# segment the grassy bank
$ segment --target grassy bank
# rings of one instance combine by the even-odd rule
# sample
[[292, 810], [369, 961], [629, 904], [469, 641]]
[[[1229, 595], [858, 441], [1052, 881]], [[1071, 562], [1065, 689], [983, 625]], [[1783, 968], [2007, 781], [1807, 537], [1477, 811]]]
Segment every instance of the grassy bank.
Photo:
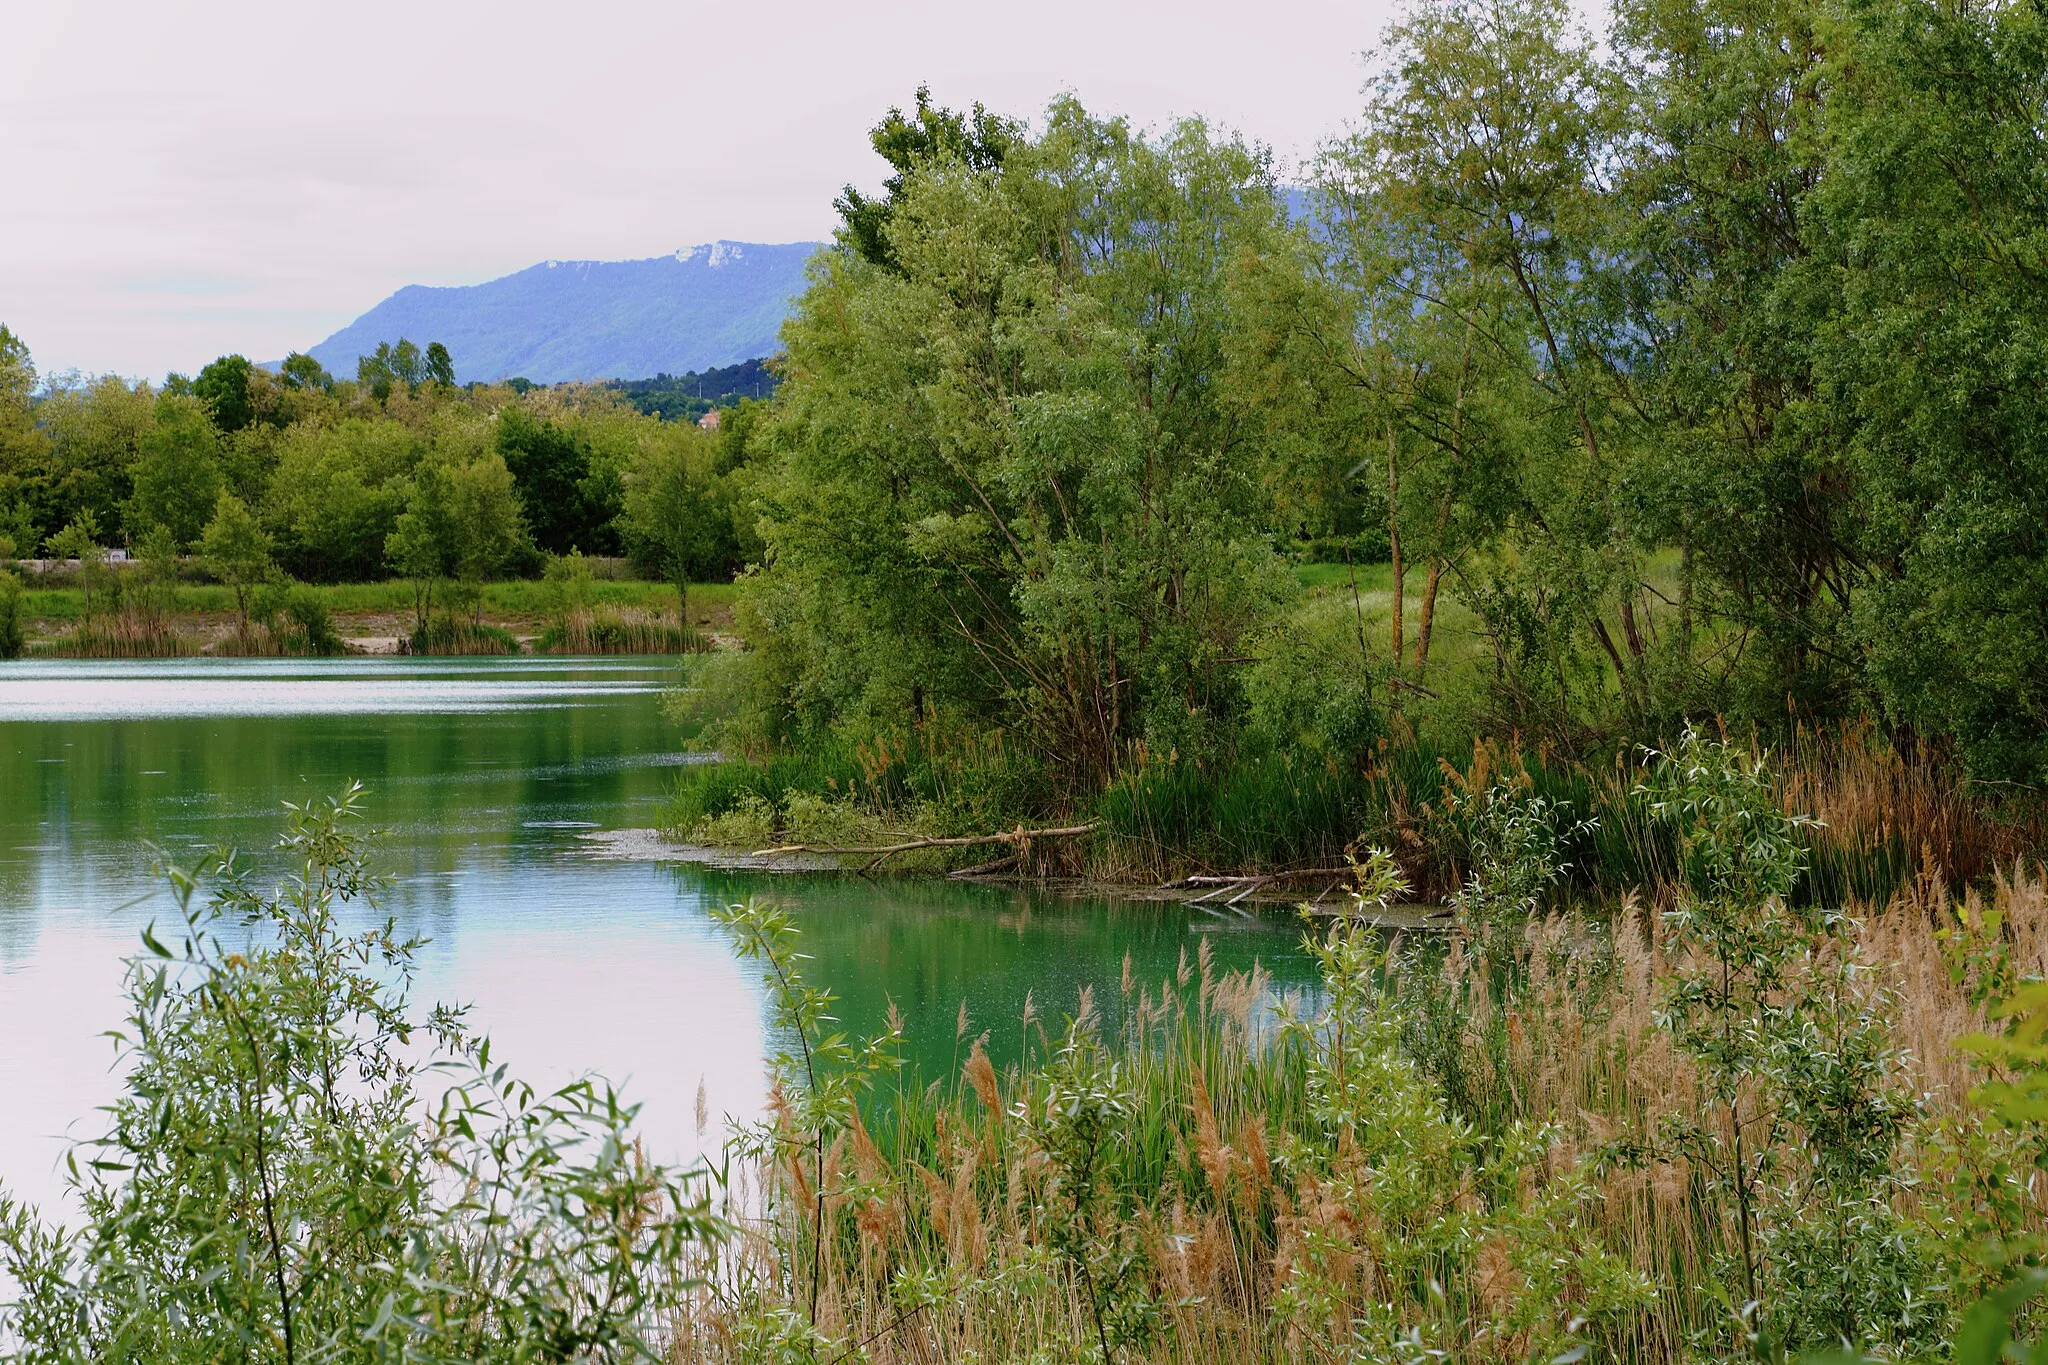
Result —
[[[1691, 887], [1673, 914], [1599, 928], [1563, 919], [1517, 921], [1498, 934], [1463, 916], [1447, 941], [1398, 945], [1344, 924], [1312, 940], [1324, 967], [1324, 999], [1274, 1008], [1259, 979], [1214, 975], [1204, 957], [1165, 982], [1111, 981], [1022, 1021], [962, 1020], [966, 1064], [941, 1085], [881, 1071], [845, 1106], [820, 1103], [796, 1064], [755, 1167], [767, 1216], [749, 1224], [738, 1305], [712, 1309], [723, 1336], [777, 1331], [819, 1353], [887, 1340], [896, 1359], [1267, 1361], [1779, 1359], [1846, 1346], [1854, 1359], [1950, 1360], [1963, 1313], [2004, 1275], [2004, 1259], [2048, 1234], [2048, 1202], [2017, 1177], [2044, 1149], [2038, 1126], [2009, 1124], [1970, 1096], [1988, 1075], [1967, 1048], [1989, 1032], [1981, 971], [2040, 970], [2048, 901], [2030, 873], [1963, 905], [1905, 895], [1850, 922], [1748, 905], [1725, 928], [1786, 935], [1768, 962], [1769, 1003], [1742, 980], [1731, 1004], [1745, 1075], [1713, 1047], [1714, 1024], [1682, 1004], [1719, 975], [1716, 939], [1684, 916], [1703, 901]], [[984, 1028], [1023, 1028], [1031, 1058], [999, 1075], [973, 1044]], [[1988, 955], [1956, 971], [1961, 950]]]
[[[174, 587], [168, 608], [152, 617], [148, 648], [130, 648], [120, 636], [136, 634], [134, 625], [112, 626], [119, 614], [94, 611], [91, 622], [82, 588], [26, 588], [19, 594], [25, 652], [93, 657], [144, 657], [251, 652], [236, 645], [239, 620], [234, 590], [222, 584], [184, 583]], [[594, 580], [587, 585], [589, 615], [581, 637], [590, 652], [672, 652], [644, 648], [650, 644], [672, 645], [685, 638], [676, 625], [676, 593], [671, 585], [637, 580]], [[338, 638], [385, 652], [415, 632], [415, 589], [407, 580], [296, 587], [292, 590], [329, 619]], [[541, 638], [564, 624], [548, 583], [543, 581], [511, 580], [481, 584], [480, 625], [546, 650], [555, 644]], [[733, 584], [694, 585], [690, 590], [691, 631], [711, 636], [730, 629]], [[666, 632], [616, 628], [650, 625], [665, 617]], [[600, 620], [615, 623], [613, 627], [592, 629]]]
[[[1513, 736], [1474, 745], [1473, 735], [1499, 734], [1487, 710], [1493, 660], [1474, 615], [1447, 592], [1432, 605], [1428, 666], [1415, 663], [1416, 631], [1426, 601], [1423, 575], [1411, 572], [1403, 598], [1408, 686], [1386, 682], [1395, 591], [1388, 564], [1300, 564], [1292, 624], [1265, 647], [1294, 677], [1274, 689], [1286, 704], [1277, 717], [1257, 717], [1227, 746], [1191, 755], [1130, 745], [1117, 772], [1097, 791], [1061, 790], [1051, 762], [1017, 735], [943, 722], [855, 727], [684, 771], [664, 824], [693, 841], [757, 848], [786, 843], [874, 846], [914, 837], [951, 837], [1023, 826], [1095, 824], [1089, 838], [1035, 847], [1017, 871], [1158, 883], [1195, 873], [1291, 874], [1338, 866], [1365, 841], [1391, 847], [1422, 898], [1440, 901], [1462, 882], [1467, 854], [1455, 809], [1459, 793], [1505, 768], [1588, 828], [1571, 840], [1577, 892], [1608, 897], [1669, 880], [1668, 853], [1639, 829], [1627, 799], [1642, 745], [1590, 734], [1574, 752]], [[2032, 845], [2040, 823], [2027, 794], [1961, 786], [1957, 769], [1934, 751], [1897, 752], [1869, 727], [1794, 728], [1782, 742], [1787, 799], [1819, 803], [1828, 823], [1814, 845], [1816, 895], [1885, 898], [1925, 861], [1965, 880]], [[747, 732], [719, 710], [747, 686], [714, 674], [671, 709], [687, 733], [721, 745]], [[920, 852], [891, 865], [944, 871], [984, 863], [990, 849]], [[1652, 577], [1675, 593], [1676, 562], [1656, 561]]]
[[[1384, 746], [1361, 771], [1266, 752], [1215, 769], [1163, 761], [1136, 766], [1095, 797], [1071, 807], [1048, 800], [1029, 767], [989, 744], [971, 759], [949, 746], [929, 753], [915, 743], [823, 749], [751, 762], [728, 760], [685, 768], [664, 820], [683, 839], [754, 849], [783, 845], [870, 848], [910, 839], [1084, 822], [1095, 826], [1085, 837], [1043, 842], [1000, 871], [1154, 885], [1197, 874], [1270, 875], [1266, 893], [1312, 893], [1329, 885], [1363, 846], [1388, 847], [1421, 901], [1443, 902], [1468, 880], [1475, 853], [1475, 825], [1490, 790], [1504, 783], [1544, 803], [1569, 867], [1556, 895], [1613, 904], [1638, 891], [1666, 900], [1680, 876], [1677, 849], [1644, 813], [1637, 791], [1653, 751], [1641, 750], [1585, 761], [1488, 742], [1451, 752], [1421, 741]], [[1826, 904], [1881, 904], [1929, 876], [1951, 887], [1976, 885], [2048, 844], [2048, 809], [2031, 793], [1973, 787], [1940, 755], [1903, 753], [1872, 728], [1801, 733], [1773, 755], [1773, 788], [1783, 808], [1816, 814], [1794, 834], [1809, 868], [1798, 895]], [[899, 870], [942, 871], [981, 865], [1005, 850], [982, 847], [924, 849], [888, 863]]]
[[[1984, 1299], [2048, 1238], [2048, 1201], [2025, 1172], [2048, 1155], [2037, 1097], [2048, 1057], [2036, 1044], [2048, 959], [2048, 894], [2037, 868], [1990, 877], [1960, 902], [1932, 882], [1836, 913], [1808, 885], [1811, 817], [1783, 809], [1789, 782], [1737, 750], [1697, 738], [1645, 773], [1636, 811], [1672, 854], [1665, 883], [1638, 888], [1629, 915], [1593, 919], [1539, 909], [1566, 871], [1557, 822], [1528, 788], [1498, 787], [1476, 820], [1478, 856], [1441, 935], [1392, 942], [1358, 918], [1307, 931], [1322, 976], [1318, 999], [1275, 1001], [1259, 976], [1217, 975], [1204, 952], [1166, 981], [1111, 980], [1012, 1020], [959, 1019], [960, 1071], [934, 1083], [827, 1033], [830, 1003], [805, 982], [787, 919], [759, 905], [723, 914], [741, 949], [766, 958], [785, 1033], [808, 1044], [781, 1057], [774, 1116], [757, 1134], [734, 1293], [706, 1298], [686, 1359], [751, 1359], [771, 1339], [791, 1358], [1147, 1361], [1782, 1360], [1833, 1350], [1847, 1359], [1991, 1361], [2030, 1282], [2022, 1271], [2001, 1304]], [[1362, 855], [1350, 894], [1367, 917], [1409, 894], [1392, 858]], [[1021, 1029], [1026, 1060], [998, 1074], [980, 1048], [989, 1030]]]

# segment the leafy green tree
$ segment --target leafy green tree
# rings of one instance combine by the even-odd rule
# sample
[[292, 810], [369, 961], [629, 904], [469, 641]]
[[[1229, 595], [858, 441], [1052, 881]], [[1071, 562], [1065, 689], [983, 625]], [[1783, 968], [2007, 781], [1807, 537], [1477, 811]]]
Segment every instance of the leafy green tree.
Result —
[[842, 220], [842, 240], [863, 259], [884, 268], [900, 269], [887, 230], [890, 216], [911, 175], [922, 166], [942, 161], [956, 161], [977, 172], [999, 168], [1007, 152], [1025, 135], [1021, 124], [990, 113], [978, 102], [967, 115], [932, 105], [928, 86], [919, 85], [911, 115], [894, 106], [870, 132], [871, 146], [893, 168], [880, 199], [871, 198], [849, 184], [834, 205]]
[[90, 512], [82, 512], [60, 532], [50, 538], [47, 548], [52, 557], [78, 561], [84, 600], [84, 615], [89, 619], [99, 611], [112, 609], [112, 586], [107, 565], [107, 552], [100, 542], [97, 522]]
[[429, 342], [424, 358], [423, 370], [426, 381], [442, 387], [453, 388], [456, 383], [454, 363], [447, 347], [439, 341]]
[[502, 458], [491, 453], [449, 470], [449, 516], [453, 537], [453, 566], [458, 577], [473, 591], [477, 621], [481, 621], [481, 586], [501, 572], [526, 538], [520, 503], [514, 489], [513, 479]]
[[22, 617], [23, 591], [20, 578], [10, 570], [0, 570], [0, 658], [18, 658], [24, 649], [25, 635]]
[[693, 578], [701, 580], [724, 568], [733, 548], [733, 520], [723, 489], [709, 467], [714, 453], [701, 441], [687, 439], [648, 448], [627, 473], [623, 527], [630, 549], [645, 562], [653, 564], [678, 591], [679, 619], [688, 624], [688, 587]]
[[280, 368], [281, 381], [287, 388], [303, 390], [324, 390], [332, 388], [334, 381], [332, 375], [314, 357], [302, 352], [292, 352], [285, 358]]
[[10, 505], [0, 506], [0, 561], [33, 557], [39, 542], [32, 513], [26, 502], [16, 501]]
[[27, 416], [37, 382], [37, 372], [29, 349], [25, 342], [4, 325], [0, 323], [0, 406], [8, 417], [17, 420]]
[[37, 375], [28, 347], [4, 325], [0, 325], [0, 498], [12, 503], [39, 502], [37, 483], [47, 443], [35, 424], [34, 403]]
[[591, 453], [575, 432], [556, 422], [535, 418], [515, 407], [506, 407], [498, 413], [496, 449], [515, 482], [520, 504], [536, 545], [546, 553], [560, 555], [579, 548], [597, 552], [595, 519], [591, 514], [587, 485], [592, 473]]
[[38, 375], [29, 348], [19, 337], [0, 323], [0, 430], [12, 434], [29, 425]]
[[120, 525], [123, 506], [133, 493], [133, 472], [145, 438], [157, 430], [158, 395], [145, 383], [131, 385], [116, 376], [106, 376], [91, 381], [54, 384], [36, 404], [35, 419], [43, 438], [37, 457], [19, 467], [18, 496], [32, 508], [38, 526], [52, 532], [83, 512], [90, 511], [102, 527]]
[[[1360, 130], [1327, 157], [1323, 178], [1340, 190], [1347, 269], [1365, 305], [1375, 346], [1360, 367], [1400, 423], [1383, 462], [1392, 511], [1399, 512], [1398, 473], [1428, 447], [1439, 476], [1479, 492], [1497, 521], [1486, 558], [1471, 557], [1460, 580], [1495, 652], [1498, 723], [1567, 738], [1615, 692], [1632, 719], [1646, 715], [1650, 644], [1642, 547], [1618, 500], [1627, 466], [1628, 410], [1616, 402], [1614, 338], [1622, 328], [1612, 292], [1609, 232], [1599, 172], [1615, 151], [1616, 109], [1594, 47], [1559, 0], [1429, 0], [1408, 10], [1386, 35]], [[1474, 418], [1470, 389], [1476, 368], [1502, 439], [1491, 448], [1517, 456], [1507, 468], [1473, 469], [1471, 444], [1448, 427]]]
[[439, 463], [422, 464], [408, 491], [404, 507], [385, 542], [388, 567], [413, 583], [416, 634], [426, 631], [436, 583], [454, 574], [456, 559], [452, 481]]
[[223, 434], [231, 434], [249, 426], [256, 416], [250, 390], [253, 365], [243, 356], [234, 354], [220, 357], [203, 368], [192, 382], [192, 395], [204, 402], [217, 430]]
[[396, 344], [381, 341], [374, 352], [358, 359], [358, 383], [368, 390], [380, 402], [389, 398], [396, 387], [401, 386], [409, 393], [430, 377], [427, 362], [416, 344], [402, 337]]
[[123, 508], [123, 525], [130, 537], [138, 537], [158, 525], [168, 528], [180, 546], [189, 546], [198, 539], [213, 512], [224, 482], [220, 467], [217, 434], [202, 403], [196, 398], [166, 395], [158, 399], [155, 428], [143, 436], [132, 476], [133, 490]]
[[388, 361], [393, 377], [410, 391], [417, 388], [426, 378], [425, 361], [419, 347], [408, 339], [402, 338], [388, 352]]
[[154, 627], [163, 628], [177, 607], [177, 586], [180, 564], [179, 548], [169, 528], [159, 525], [152, 528], [132, 547], [137, 566], [130, 573], [134, 583], [127, 596], [130, 607]]
[[1691, 672], [1696, 618], [1736, 632], [1746, 663], [1725, 694], [1701, 697], [1709, 705], [1760, 714], [1836, 709], [1857, 679], [1845, 626], [1856, 580], [1855, 504], [1838, 439], [1815, 407], [1813, 245], [1804, 219], [1807, 196], [1823, 172], [1819, 81], [1827, 19], [1818, 5], [1740, 0], [1633, 0], [1617, 9], [1618, 113], [1631, 131], [1612, 190], [1616, 271], [1608, 272], [1631, 320], [1614, 374], [1625, 377], [1623, 400], [1644, 419], [1623, 504], [1644, 535], [1679, 551], [1679, 648]]
[[1241, 647], [1288, 590], [1268, 538], [1267, 474], [1274, 449], [1258, 413], [1226, 402], [1227, 271], [1242, 254], [1267, 248], [1283, 219], [1266, 161], [1252, 149], [1184, 123], [1155, 141], [1063, 100], [1050, 110], [1042, 138], [1010, 146], [998, 167], [940, 158], [906, 176], [886, 227], [901, 272], [876, 266], [851, 248], [823, 256], [785, 336], [789, 354], [772, 441], [779, 459], [758, 487], [768, 572], [756, 588], [779, 638], [763, 641], [758, 658], [802, 725], [865, 716], [919, 719], [934, 704], [1009, 729], [1078, 789], [1107, 779], [1135, 743], [1196, 758], [1217, 752], [1241, 707]]
[[1826, 167], [1806, 205], [1821, 263], [1809, 272], [1811, 291], [1829, 306], [1815, 343], [1819, 387], [1835, 430], [1847, 433], [1845, 464], [1856, 489], [1860, 529], [1854, 552], [1872, 580], [1853, 608], [1855, 634], [1889, 716], [1914, 730], [1953, 735], [1977, 775], [2036, 784], [2048, 775], [2048, 684], [2038, 664], [2048, 643], [2048, 286], [2029, 246], [2048, 225], [2048, 175], [2032, 132], [2048, 114], [2048, 20], [2030, 8], [1936, 6], [1893, 1], [1852, 8], [1827, 40]]
[[279, 559], [296, 577], [317, 582], [370, 579], [385, 569], [385, 542], [405, 501], [404, 482], [421, 459], [425, 446], [418, 434], [401, 423], [376, 416], [327, 424], [307, 423], [285, 432], [280, 440], [262, 516], [276, 534]]
[[275, 572], [270, 539], [246, 505], [237, 497], [224, 491], [218, 495], [214, 514], [204, 529], [200, 551], [211, 573], [234, 590], [242, 632], [248, 633], [252, 595], [257, 586], [268, 580]]

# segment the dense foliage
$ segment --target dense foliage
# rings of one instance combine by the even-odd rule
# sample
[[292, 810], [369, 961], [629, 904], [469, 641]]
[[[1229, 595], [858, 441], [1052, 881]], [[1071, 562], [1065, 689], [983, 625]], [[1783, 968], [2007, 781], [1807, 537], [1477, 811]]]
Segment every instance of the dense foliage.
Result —
[[244, 860], [222, 851], [197, 873], [172, 872], [181, 922], [144, 931], [144, 952], [128, 966], [122, 1095], [108, 1108], [106, 1133], [82, 1148], [72, 1166], [79, 1225], [67, 1229], [0, 1192], [0, 1267], [14, 1300], [0, 1313], [0, 1358], [26, 1365], [89, 1360], [414, 1362], [648, 1359], [688, 1292], [699, 1247], [716, 1230], [692, 1181], [645, 1160], [632, 1139], [634, 1110], [603, 1084], [585, 1079], [548, 1094], [518, 1081], [450, 1007], [417, 1014], [408, 996], [416, 941], [399, 938], [389, 920], [358, 931], [344, 921], [378, 890], [352, 830], [359, 790], [287, 811], [286, 877], [268, 889]]
[[[943, 720], [1010, 733], [1068, 790], [1090, 790], [1148, 761], [1219, 762], [1270, 748], [1356, 765], [1404, 711], [1573, 747], [1668, 734], [1686, 714], [1761, 724], [1879, 715], [1903, 743], [1950, 740], [1975, 776], [2032, 783], [2048, 771], [2040, 445], [2042, 280], [2031, 247], [2048, 210], [2036, 137], [2048, 96], [2041, 18], [2033, 8], [1877, 0], [1621, 0], [1604, 43], [1579, 31], [1562, 0], [1420, 0], [1376, 49], [1362, 117], [1315, 159], [1301, 215], [1259, 151], [1194, 121], [1148, 135], [1062, 100], [1036, 125], [918, 105], [874, 130], [892, 172], [883, 198], [848, 193], [839, 247], [820, 255], [793, 321], [758, 490], [764, 571], [754, 586], [753, 670], [731, 690], [727, 742], [765, 745], [833, 730], [858, 742]], [[1390, 599], [1334, 616], [1304, 611], [1276, 556], [1391, 559]], [[1446, 612], [1459, 614], [1478, 650], [1462, 686], [1441, 665]]]
[[751, 359], [737, 364], [678, 375], [663, 373], [648, 379], [610, 381], [607, 386], [625, 395], [628, 402], [641, 412], [671, 420], [698, 420], [715, 408], [731, 406], [742, 399], [765, 400], [773, 397], [779, 378], [764, 359]]
[[[139, 546], [154, 530], [167, 532], [176, 552], [219, 560], [204, 544], [224, 497], [246, 511], [280, 572], [315, 583], [426, 575], [455, 579], [538, 573], [547, 554], [626, 554], [660, 577], [681, 569], [699, 579], [727, 577], [740, 565], [752, 528], [735, 515], [734, 474], [746, 461], [746, 415], [716, 434], [640, 412], [605, 387], [455, 386], [447, 348], [402, 340], [362, 359], [356, 379], [338, 382], [307, 355], [293, 355], [275, 375], [236, 356], [222, 357], [189, 381], [174, 375], [161, 389], [112, 377], [57, 376], [40, 385], [24, 344], [0, 331], [0, 558], [52, 553], [68, 531], [78, 544]], [[628, 511], [640, 486], [680, 481], [715, 526], [680, 541], [665, 523]]]

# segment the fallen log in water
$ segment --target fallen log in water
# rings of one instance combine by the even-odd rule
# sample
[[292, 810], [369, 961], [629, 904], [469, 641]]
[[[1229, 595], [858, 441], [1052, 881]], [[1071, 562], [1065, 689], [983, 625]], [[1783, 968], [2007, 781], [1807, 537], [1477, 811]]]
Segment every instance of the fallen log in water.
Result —
[[1286, 870], [1268, 873], [1235, 875], [1196, 874], [1163, 884], [1159, 889], [1164, 890], [1209, 886], [1215, 889], [1195, 898], [1190, 904], [1201, 904], [1225, 895], [1231, 896], [1224, 904], [1234, 906], [1252, 894], [1274, 884], [1306, 879], [1336, 878], [1340, 880], [1351, 876], [1356, 869], [1347, 866], [1336, 868], [1310, 868]]
[[792, 844], [757, 851], [753, 856], [760, 857], [798, 853], [843, 856], [874, 855], [861, 871], [871, 871], [885, 859], [900, 853], [930, 848], [975, 846], [999, 843], [1026, 845], [1035, 840], [1085, 835], [1097, 829], [1099, 821], [1080, 825], [1027, 829], [1020, 827], [1011, 831], [972, 836], [920, 838], [883, 846], [837, 846]]

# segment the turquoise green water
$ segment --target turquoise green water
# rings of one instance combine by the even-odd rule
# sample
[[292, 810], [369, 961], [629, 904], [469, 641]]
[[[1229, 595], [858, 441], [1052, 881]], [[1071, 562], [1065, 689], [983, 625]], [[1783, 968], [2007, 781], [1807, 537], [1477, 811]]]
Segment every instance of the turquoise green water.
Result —
[[1244, 921], [1177, 906], [1086, 900], [951, 883], [720, 873], [682, 864], [611, 859], [591, 832], [650, 827], [685, 755], [658, 710], [661, 689], [687, 681], [677, 660], [415, 660], [349, 661], [0, 662], [0, 1180], [40, 1198], [53, 1193], [66, 1135], [92, 1132], [92, 1110], [115, 1090], [106, 1031], [118, 1022], [121, 960], [168, 902], [152, 860], [192, 861], [218, 842], [260, 852], [275, 839], [279, 802], [329, 794], [351, 778], [366, 783], [377, 861], [392, 880], [383, 908], [432, 941], [422, 955], [417, 999], [463, 1001], [514, 1067], [544, 1083], [594, 1069], [626, 1084], [654, 1151], [684, 1158], [700, 1148], [692, 1115], [700, 1083], [712, 1115], [751, 1116], [762, 1102], [765, 1004], [756, 970], [738, 963], [705, 909], [749, 894], [776, 895], [795, 907], [815, 974], [843, 996], [842, 1019], [854, 1030], [880, 1029], [892, 1001], [908, 1023], [908, 1055], [929, 1074], [952, 1065], [960, 1005], [1002, 1056], [1029, 991], [1041, 1016], [1071, 1011], [1080, 986], [1114, 984], [1127, 953], [1138, 976], [1157, 982], [1205, 938], [1224, 967], [1263, 961], [1284, 983], [1303, 974], [1292, 925]]

